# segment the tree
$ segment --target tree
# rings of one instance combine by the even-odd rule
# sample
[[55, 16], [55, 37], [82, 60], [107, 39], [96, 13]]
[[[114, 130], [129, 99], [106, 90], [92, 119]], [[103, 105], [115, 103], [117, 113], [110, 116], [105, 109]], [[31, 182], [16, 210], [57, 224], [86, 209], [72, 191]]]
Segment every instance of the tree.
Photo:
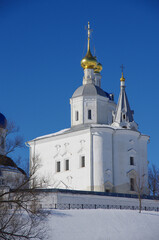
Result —
[[10, 240], [14, 239], [18, 240], [25, 239], [43, 239], [43, 235], [44, 231], [40, 229], [39, 224], [42, 220], [45, 214], [42, 212], [38, 206], [38, 197], [35, 192], [33, 188], [31, 189], [26, 189], [26, 186], [28, 186], [28, 183], [34, 179], [34, 175], [36, 171], [36, 165], [35, 167], [34, 174], [31, 176], [15, 189], [10, 189], [5, 186], [0, 189], [0, 239]]
[[138, 196], [139, 202], [139, 213], [141, 213], [142, 207], [142, 196], [145, 190], [145, 174], [139, 175], [141, 174], [137, 173], [135, 175], [135, 188]]
[[[32, 166], [32, 171], [30, 176], [28, 178], [24, 173], [24, 171], [17, 167], [17, 166], [12, 159], [6, 156], [8, 154], [16, 150], [16, 149], [24, 146], [22, 138], [17, 134], [18, 130], [12, 122], [8, 127], [6, 133], [5, 150], [5, 154], [0, 154], [0, 164], [2, 168], [9, 169], [7, 164], [18, 174], [17, 178], [10, 176], [11, 177], [10, 181], [14, 182], [14, 186], [8, 184], [7, 181], [0, 187], [0, 239], [10, 240], [37, 239], [44, 239], [44, 230], [39, 227], [42, 220], [45, 215], [40, 209], [38, 200], [38, 196], [35, 191], [36, 186], [34, 185], [31, 189], [27, 189], [31, 182], [36, 182], [35, 179], [36, 172], [38, 168], [37, 161], [35, 160]], [[1, 142], [3, 145], [5, 143]], [[19, 179], [21, 176], [21, 180]]]
[[17, 148], [22, 148], [26, 145], [24, 145], [24, 141], [23, 137], [19, 134], [19, 129], [15, 124], [14, 122], [8, 122], [7, 125], [6, 133], [5, 150], [5, 155], [8, 155], [15, 151], [16, 151]]
[[150, 194], [154, 196], [155, 198], [155, 196], [159, 196], [159, 168], [157, 168], [154, 164], [150, 167], [152, 168], [149, 168], [148, 175], [148, 180], [150, 192]]
[[130, 180], [130, 191], [131, 191], [135, 194], [137, 194], [139, 201], [139, 213], [141, 213], [142, 207], [142, 197], [145, 193], [146, 195], [148, 194], [148, 190], [147, 177], [146, 171], [143, 170], [145, 169], [142, 169], [138, 168], [137, 171], [134, 169], [132, 169], [128, 172]]

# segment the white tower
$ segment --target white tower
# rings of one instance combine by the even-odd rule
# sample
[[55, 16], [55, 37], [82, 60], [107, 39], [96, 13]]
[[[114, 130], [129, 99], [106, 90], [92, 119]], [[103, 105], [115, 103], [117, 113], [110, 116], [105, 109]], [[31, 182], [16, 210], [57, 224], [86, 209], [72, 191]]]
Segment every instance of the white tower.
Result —
[[137, 132], [138, 127], [136, 123], [134, 121], [133, 117], [134, 111], [131, 110], [130, 107], [127, 96], [125, 90], [125, 79], [123, 75], [123, 65], [122, 67], [122, 75], [120, 79], [120, 89], [121, 87], [120, 93], [116, 110], [114, 114], [114, 120], [112, 126], [115, 126], [129, 129], [136, 130]]
[[75, 91], [70, 100], [71, 108], [71, 127], [88, 124], [112, 124], [112, 113], [115, 109], [116, 105], [112, 100], [112, 96], [106, 92], [101, 89], [101, 75], [100, 73], [102, 69], [102, 65], [96, 61], [96, 57], [93, 57], [90, 50], [90, 33], [91, 31], [89, 21], [88, 24], [88, 44], [86, 56], [82, 59], [81, 64], [84, 70], [83, 85], [81, 86]]

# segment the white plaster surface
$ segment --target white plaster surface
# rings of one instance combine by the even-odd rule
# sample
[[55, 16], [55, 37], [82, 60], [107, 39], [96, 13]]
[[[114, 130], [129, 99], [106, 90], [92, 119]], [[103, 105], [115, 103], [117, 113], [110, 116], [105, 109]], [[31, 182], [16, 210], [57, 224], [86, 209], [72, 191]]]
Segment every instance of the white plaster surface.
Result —
[[[40, 166], [37, 172], [37, 179], [40, 187], [47, 188], [62, 188], [78, 190], [86, 190], [103, 191], [107, 190], [122, 193], [134, 193], [130, 191], [130, 177], [134, 177], [131, 173], [135, 173], [138, 179], [143, 180], [144, 188], [144, 193], [148, 193], [147, 188], [148, 175], [147, 170], [147, 146], [148, 136], [141, 135], [139, 132], [125, 129], [115, 129], [109, 125], [96, 124], [80, 129], [75, 129], [73, 130], [69, 129], [63, 130], [55, 134], [51, 134], [34, 140], [29, 142], [31, 153], [31, 157], [36, 159]], [[85, 167], [81, 167], [81, 156], [85, 156]], [[69, 160], [69, 170], [66, 172], [65, 165], [65, 160]], [[60, 162], [61, 167], [60, 172], [57, 172], [57, 162]], [[134, 165], [130, 165], [130, 156], [134, 157]]]

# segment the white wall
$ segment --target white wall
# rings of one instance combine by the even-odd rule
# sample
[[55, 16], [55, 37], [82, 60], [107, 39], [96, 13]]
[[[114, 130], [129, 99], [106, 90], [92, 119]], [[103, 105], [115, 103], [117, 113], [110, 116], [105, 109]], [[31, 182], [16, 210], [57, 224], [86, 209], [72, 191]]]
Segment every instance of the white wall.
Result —
[[[147, 186], [147, 178], [148, 180], [147, 171], [147, 146], [148, 136], [144, 136], [144, 141], [142, 135], [141, 136], [139, 132], [123, 129], [123, 130], [118, 129], [114, 135], [114, 165], [116, 166], [114, 169], [114, 184], [116, 188], [116, 191], [119, 192], [124, 193], [122, 192], [132, 193], [130, 190], [130, 177], [129, 173], [132, 169], [133, 170], [137, 173], [136, 178], [138, 178], [142, 179], [142, 175], [144, 175], [144, 185]], [[134, 165], [130, 165], [130, 156], [134, 157]], [[147, 189], [145, 189], [144, 193], [146, 193]]]
[[[139, 206], [139, 202], [138, 198], [115, 197], [109, 196], [104, 196], [84, 194], [80, 194], [76, 193], [76, 194], [71, 193], [49, 192], [43, 192], [39, 193], [39, 203], [43, 205], [41, 206], [44, 208], [54, 208], [56, 203], [56, 207], [61, 207], [65, 205], [70, 204], [74, 205], [74, 207], [79, 207], [78, 204], [83, 204], [85, 208], [87, 207], [94, 208], [94, 205], [97, 205], [97, 207], [102, 207], [102, 205], [107, 207], [107, 205], [115, 207], [121, 207], [119, 206], [126, 207], [137, 207]], [[145, 207], [150, 208], [159, 208], [159, 200], [142, 199], [142, 207], [145, 208]]]
[[[31, 154], [33, 158], [38, 156], [39, 168], [37, 175], [38, 183], [39, 187], [48, 188], [62, 188], [80, 190], [88, 190], [101, 191], [110, 190], [110, 192], [128, 193], [135, 194], [135, 192], [130, 190], [130, 178], [135, 178], [134, 173], [136, 173], [140, 180], [144, 174], [144, 185], [145, 189], [143, 193], [147, 193], [147, 181], [148, 177], [147, 168], [147, 143], [148, 137], [142, 135], [138, 132], [125, 129], [115, 129], [107, 125], [95, 124], [82, 130], [70, 130], [69, 132], [54, 136], [41, 138], [34, 141], [30, 142], [31, 148]], [[80, 167], [80, 161], [82, 156], [85, 156], [85, 167]], [[68, 158], [70, 170], [66, 171], [65, 166], [65, 162]], [[60, 172], [56, 171], [57, 162], [60, 162], [61, 168]], [[134, 157], [134, 165], [130, 165], [130, 156]]]
[[[35, 152], [34, 149], [34, 143], [31, 143], [32, 153], [32, 158], [34, 153], [40, 159], [38, 159], [40, 166], [37, 172], [38, 178], [38, 182], [42, 187], [61, 188], [77, 189], [82, 190], [82, 189], [86, 190], [90, 190], [90, 132], [89, 128], [85, 130], [68, 133], [61, 136], [56, 136], [35, 141]], [[61, 166], [61, 171], [59, 172], [56, 171], [56, 162], [60, 160]], [[85, 156], [85, 167], [80, 167], [81, 156]], [[66, 171], [65, 168], [65, 160], [69, 159], [70, 170]], [[45, 180], [46, 184], [43, 183]]]
[[[81, 124], [83, 124], [83, 120], [84, 122], [83, 117], [83, 98], [82, 96], [80, 97], [70, 99], [71, 109], [71, 126], [75, 126]], [[80, 120], [76, 121], [75, 116], [75, 112], [78, 111], [79, 115], [79, 119]]]
[[[72, 98], [70, 99], [71, 109], [71, 126], [74, 126], [82, 124], [92, 123], [107, 124], [111, 124], [112, 122], [112, 111], [114, 111], [116, 106], [116, 104], [108, 99], [108, 98], [97, 95], [98, 96], [83, 96]], [[92, 114], [92, 120], [88, 119], [88, 110], [91, 110]], [[76, 121], [75, 116], [75, 112], [78, 111], [79, 113], [79, 119], [80, 120]]]

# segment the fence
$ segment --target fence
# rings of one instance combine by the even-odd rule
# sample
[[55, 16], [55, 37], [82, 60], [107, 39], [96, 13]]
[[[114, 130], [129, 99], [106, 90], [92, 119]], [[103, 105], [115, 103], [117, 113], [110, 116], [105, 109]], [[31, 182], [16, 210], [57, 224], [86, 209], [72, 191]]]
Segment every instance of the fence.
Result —
[[[132, 206], [116, 205], [109, 205], [93, 204], [54, 204], [54, 206], [50, 206], [50, 209], [58, 209], [62, 210], [71, 209], [124, 209], [135, 210], [139, 210], [139, 206]], [[159, 207], [152, 207], [142, 206], [142, 210], [149, 211], [157, 211], [157, 212], [159, 211]]]

